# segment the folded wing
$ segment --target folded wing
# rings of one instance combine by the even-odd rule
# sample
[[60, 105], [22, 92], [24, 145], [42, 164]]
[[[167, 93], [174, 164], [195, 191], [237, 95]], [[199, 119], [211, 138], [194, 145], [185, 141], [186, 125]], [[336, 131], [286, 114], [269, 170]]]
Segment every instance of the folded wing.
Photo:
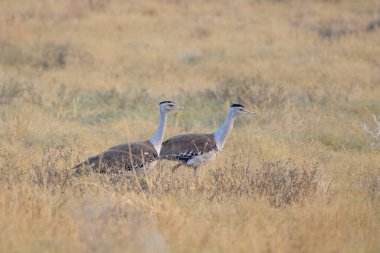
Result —
[[91, 157], [84, 162], [76, 166], [77, 171], [83, 169], [86, 171], [105, 173], [109, 172], [116, 173], [130, 172], [133, 170], [139, 171], [144, 167], [157, 160], [158, 160], [158, 155], [153, 145], [148, 141], [144, 142], [138, 142], [122, 144], [111, 148], [104, 152], [98, 155]]
[[177, 160], [186, 163], [193, 158], [213, 151], [217, 151], [217, 148], [213, 134], [186, 134], [184, 135], [175, 136], [163, 142], [160, 154], [160, 158], [170, 160]]

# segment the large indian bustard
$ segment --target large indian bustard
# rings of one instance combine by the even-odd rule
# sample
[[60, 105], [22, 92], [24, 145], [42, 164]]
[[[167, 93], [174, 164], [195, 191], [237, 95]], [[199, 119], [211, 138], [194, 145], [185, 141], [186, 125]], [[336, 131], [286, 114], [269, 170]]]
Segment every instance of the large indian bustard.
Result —
[[240, 115], [253, 115], [256, 113], [250, 111], [240, 104], [232, 104], [226, 119], [219, 129], [210, 134], [185, 134], [172, 137], [163, 142], [160, 154], [160, 158], [180, 162], [172, 168], [172, 174], [178, 168], [183, 165], [194, 168], [194, 176], [198, 167], [207, 162], [215, 159], [216, 154], [222, 150], [227, 139], [230, 134], [234, 124], [234, 122]]
[[85, 172], [114, 173], [129, 173], [134, 171], [139, 173], [146, 169], [152, 168], [157, 162], [162, 145], [163, 138], [167, 120], [167, 114], [170, 112], [183, 109], [184, 108], [171, 101], [164, 101], [159, 104], [160, 118], [159, 125], [155, 133], [149, 140], [138, 142], [130, 142], [121, 144], [110, 148], [104, 152], [95, 156], [89, 158], [85, 161], [75, 166], [74, 168], [78, 174]]

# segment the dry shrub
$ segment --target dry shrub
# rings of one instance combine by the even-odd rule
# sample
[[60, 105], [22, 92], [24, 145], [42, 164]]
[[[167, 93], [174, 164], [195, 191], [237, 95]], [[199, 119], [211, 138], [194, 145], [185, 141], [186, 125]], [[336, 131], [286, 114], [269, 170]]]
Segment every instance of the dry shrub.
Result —
[[330, 40], [335, 39], [339, 39], [348, 36], [357, 36], [363, 33], [367, 33], [374, 32], [380, 27], [380, 19], [375, 16], [367, 20], [358, 22], [358, 19], [335, 18], [331, 20], [317, 21], [306, 17], [309, 15], [298, 15], [298, 19], [290, 22], [293, 25], [297, 27], [306, 29], [316, 33], [323, 39], [328, 39]]
[[156, 168], [141, 173], [115, 174], [111, 173], [103, 174], [88, 174], [78, 177], [78, 184], [87, 185], [85, 184], [96, 182], [97, 186], [112, 192], [113, 191], [123, 194], [132, 193], [136, 194], [144, 198], [150, 196], [160, 197], [174, 196], [187, 198], [195, 194], [201, 193], [208, 181], [201, 180], [196, 188], [194, 184], [195, 180], [190, 173], [179, 173], [171, 177], [170, 170], [168, 167], [157, 166]]
[[290, 204], [294, 202], [301, 201], [307, 197], [316, 194], [318, 182], [317, 171], [317, 165], [306, 165], [302, 168], [297, 167], [289, 160], [285, 162], [281, 161], [271, 161], [265, 162], [263, 167], [253, 175], [256, 179], [255, 184], [255, 188], [259, 195], [263, 196], [274, 206], [279, 207], [285, 204]]
[[371, 145], [374, 148], [380, 147], [380, 117], [378, 116], [372, 115], [374, 122], [374, 126], [375, 124], [374, 130], [370, 129], [371, 128], [367, 125], [368, 124], [363, 122], [362, 121], [361, 126], [364, 132], [368, 135], [372, 142]]
[[64, 16], [67, 19], [73, 19], [71, 18], [81, 19], [83, 18], [91, 12], [104, 12], [110, 3], [112, 1], [108, 0], [89, 0], [87, 1], [70, 1], [67, 7], [67, 10]]
[[[270, 205], [277, 208], [304, 200], [315, 195], [320, 181], [317, 164], [306, 164], [298, 167], [292, 160], [282, 161], [264, 161], [260, 166], [253, 166], [249, 163], [241, 163], [236, 156], [232, 160], [226, 161], [223, 167], [208, 170], [205, 174], [194, 178], [191, 173], [177, 173], [173, 176], [170, 175], [170, 169], [165, 166], [160, 167], [139, 175], [135, 174], [102, 174], [98, 175], [90, 174], [78, 178], [77, 184], [81, 185], [81, 192], [90, 189], [82, 186], [95, 183], [99, 187], [124, 194], [132, 192], [145, 197], [150, 196], [162, 197], [173, 196], [181, 198], [191, 198], [195, 196], [211, 200], [223, 201], [229, 199], [239, 197], [253, 200], [266, 199]], [[66, 158], [70, 153], [60, 150], [55, 153], [46, 155], [41, 165], [35, 167], [35, 174], [32, 181], [41, 187], [48, 188], [53, 191], [59, 190], [63, 191], [68, 186], [73, 184], [73, 171], [57, 168], [59, 164], [69, 163], [64, 167], [68, 168], [72, 159]]]
[[67, 59], [69, 55], [70, 51], [70, 45], [68, 44], [61, 44], [47, 43], [41, 47], [41, 58], [38, 62], [37, 64], [42, 66], [44, 68], [54, 68], [65, 67], [67, 63]]
[[320, 37], [329, 39], [338, 38], [345, 36], [352, 35], [357, 35], [360, 33], [371, 32], [375, 32], [380, 26], [380, 21], [379, 19], [375, 19], [370, 21], [366, 24], [362, 26], [355, 25], [355, 22], [348, 22], [340, 21], [330, 22], [326, 24], [323, 24], [318, 27], [311, 29], [317, 32]]
[[286, 92], [280, 87], [276, 85], [269, 83], [261, 78], [260, 77], [254, 76], [255, 77], [239, 79], [228, 78], [221, 81], [216, 89], [211, 91], [204, 92], [202, 95], [209, 98], [216, 99], [228, 100], [233, 101], [239, 101], [246, 104], [263, 107], [268, 107], [277, 106], [285, 102], [288, 98]]
[[352, 89], [343, 89], [338, 93], [326, 87], [320, 86], [309, 87], [308, 89], [296, 90], [284, 89], [280, 83], [275, 83], [269, 82], [259, 76], [253, 76], [251, 77], [239, 79], [232, 78], [222, 79], [215, 90], [208, 90], [195, 95], [187, 101], [195, 101], [198, 99], [201, 101], [207, 100], [211, 105], [215, 104], [219, 104], [225, 101], [240, 102], [248, 106], [264, 109], [275, 110], [283, 109], [285, 105], [296, 105], [303, 107], [314, 104], [321, 105], [341, 104], [345, 105], [347, 102], [349, 97], [352, 93]]
[[17, 182], [22, 182], [24, 178], [28, 175], [27, 171], [26, 171], [19, 167], [16, 161], [20, 158], [20, 157], [10, 152], [2, 151], [0, 157], [0, 183], [3, 187], [8, 188], [13, 188], [16, 181]]
[[296, 166], [292, 160], [282, 161], [265, 161], [258, 168], [252, 167], [248, 164], [244, 166], [237, 167], [236, 164], [227, 165], [223, 168], [210, 170], [210, 185], [212, 185], [212, 192], [211, 199], [216, 198], [220, 199], [226, 196], [240, 196], [254, 199], [263, 198], [267, 200], [272, 206], [277, 207], [302, 201], [308, 196], [312, 196], [316, 193], [319, 181], [317, 166], [314, 164], [311, 165], [307, 164], [301, 167]]
[[53, 192], [59, 191], [62, 192], [67, 188], [73, 186], [73, 175], [72, 166], [79, 161], [78, 156], [79, 158], [78, 152], [76, 156], [73, 149], [64, 148], [62, 145], [57, 147], [45, 149], [43, 153], [42, 160], [33, 166], [34, 174], [31, 174], [31, 179], [32, 183], [42, 188], [51, 190]]
[[[25, 159], [25, 155], [31, 155], [20, 152], [17, 153], [3, 150], [0, 159], [0, 181], [2, 185], [8, 188], [12, 188], [17, 185], [24, 183], [30, 185], [37, 186], [42, 189], [51, 191], [52, 193], [59, 192], [63, 192], [69, 188], [72, 187], [74, 178], [71, 168], [73, 165], [79, 161], [80, 153], [72, 149], [61, 146], [56, 147], [46, 148], [43, 152], [42, 156], [30, 157], [30, 159]], [[20, 159], [24, 159], [21, 162]]]
[[23, 46], [0, 41], [0, 63], [11, 66], [30, 66], [35, 68], [52, 69], [64, 68], [68, 65], [74, 64], [91, 65], [94, 63], [94, 57], [86, 50], [80, 47], [67, 42], [50, 42], [52, 41], [36, 43], [26, 50]]
[[362, 174], [358, 176], [359, 182], [360, 190], [363, 191], [368, 198], [370, 200], [379, 203], [380, 199], [380, 168], [378, 168], [374, 170], [368, 170], [366, 173], [362, 173]]
[[92, 64], [94, 60], [92, 55], [83, 49], [79, 47], [69, 43], [65, 42], [60, 43], [52, 42], [44, 42], [35, 46], [37, 54], [35, 57], [33, 66], [39, 68], [41, 67], [45, 69], [58, 68], [63, 68], [71, 64], [76, 63], [90, 65]]
[[3, 64], [14, 66], [21, 65], [28, 65], [33, 59], [32, 55], [30, 54], [25, 54], [20, 48], [13, 44], [5, 41], [0, 41], [0, 63]]
[[[55, 85], [49, 88], [49, 92], [45, 92], [36, 82], [22, 78], [12, 78], [0, 76], [0, 105], [11, 105], [14, 103], [33, 105], [37, 106], [49, 113], [51, 117], [57, 118], [61, 120], [66, 119], [75, 120], [79, 120], [86, 123], [102, 122], [109, 119], [123, 115], [140, 115], [141, 111], [146, 111], [146, 107], [153, 108], [159, 100], [148, 93], [146, 89], [138, 89], [126, 92], [119, 92], [114, 89], [102, 90], [97, 90], [89, 92], [82, 92], [78, 89], [73, 88], [69, 88], [64, 84]], [[142, 104], [141, 101], [147, 101]]]
[[128, 178], [118, 175], [110, 175], [102, 177], [103, 185], [110, 185], [110, 183], [120, 192], [124, 192], [133, 191], [139, 193], [162, 197], [171, 195], [181, 198], [203, 197], [209, 200], [225, 201], [225, 200], [238, 197], [254, 200], [265, 199], [274, 207], [280, 207], [302, 201], [315, 195], [321, 182], [316, 164], [305, 164], [302, 166], [297, 166], [292, 160], [282, 161], [264, 161], [261, 165], [253, 166], [249, 162], [240, 163], [235, 156], [232, 160], [226, 161], [222, 168], [218, 167], [209, 170], [195, 178], [191, 174], [189, 169], [184, 173], [177, 172], [174, 176], [171, 176], [168, 167], [159, 167], [136, 179], [132, 177]]
[[30, 89], [30, 85], [29, 85], [25, 82], [19, 79], [14, 79], [2, 77], [0, 80], [0, 104], [11, 104], [13, 101], [18, 100], [25, 100], [29, 89]]

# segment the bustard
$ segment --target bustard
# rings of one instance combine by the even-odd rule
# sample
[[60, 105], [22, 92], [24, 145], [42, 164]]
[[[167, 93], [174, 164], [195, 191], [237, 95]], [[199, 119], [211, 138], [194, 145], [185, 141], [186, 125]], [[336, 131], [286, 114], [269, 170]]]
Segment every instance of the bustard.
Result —
[[184, 108], [171, 101], [164, 101], [159, 104], [160, 117], [158, 128], [152, 137], [148, 141], [126, 143], [115, 146], [98, 155], [89, 158], [85, 161], [79, 164], [74, 167], [77, 173], [86, 172], [97, 172], [104, 173], [108, 172], [115, 173], [126, 173], [131, 172], [134, 170], [138, 173], [144, 169], [148, 169], [154, 166], [157, 162], [162, 145], [163, 137], [167, 119], [167, 113], [176, 110], [180, 110]]
[[194, 176], [196, 173], [196, 169], [203, 164], [215, 158], [216, 154], [222, 150], [227, 139], [233, 127], [235, 119], [244, 114], [255, 114], [255, 112], [251, 112], [242, 105], [240, 104], [232, 104], [226, 119], [219, 129], [210, 134], [187, 134], [175, 136], [163, 142], [160, 154], [160, 159], [173, 160], [180, 162], [172, 168], [172, 174], [178, 168], [183, 165], [184, 165], [194, 168]]

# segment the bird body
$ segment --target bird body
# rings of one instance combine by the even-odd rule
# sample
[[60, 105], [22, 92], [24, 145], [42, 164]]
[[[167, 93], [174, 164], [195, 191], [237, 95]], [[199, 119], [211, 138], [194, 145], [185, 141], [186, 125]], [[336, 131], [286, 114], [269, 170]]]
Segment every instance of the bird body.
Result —
[[160, 118], [159, 125], [155, 133], [148, 141], [124, 143], [110, 148], [101, 154], [91, 157], [74, 167], [77, 173], [85, 172], [114, 173], [129, 173], [135, 171], [139, 173], [146, 169], [152, 168], [157, 162], [161, 148], [165, 128], [167, 119], [167, 113], [174, 110], [179, 110], [183, 108], [170, 101], [164, 101], [160, 103]]
[[198, 167], [203, 163], [214, 158], [218, 150], [216, 144], [215, 139], [213, 134], [186, 134], [182, 135], [175, 136], [162, 143], [163, 148], [160, 155], [162, 159], [172, 160], [176, 160], [181, 162], [189, 166], [193, 166]]
[[210, 161], [214, 160], [218, 152], [222, 150], [227, 139], [232, 130], [235, 119], [242, 114], [255, 114], [254, 112], [250, 112], [240, 104], [232, 104], [226, 119], [219, 129], [211, 134], [185, 134], [172, 137], [162, 143], [162, 148], [160, 154], [160, 159], [175, 160], [180, 162], [172, 168], [172, 172], [182, 165], [185, 165], [194, 168], [194, 171], [200, 166]]
[[77, 169], [84, 167], [85, 170], [94, 172], [103, 173], [118, 173], [133, 172], [133, 170], [140, 172], [141, 169], [144, 168], [148, 169], [154, 166], [157, 162], [159, 156], [155, 148], [149, 140], [144, 142], [135, 142], [123, 144], [112, 147], [104, 152], [98, 155], [89, 158], [84, 162], [76, 166]]

